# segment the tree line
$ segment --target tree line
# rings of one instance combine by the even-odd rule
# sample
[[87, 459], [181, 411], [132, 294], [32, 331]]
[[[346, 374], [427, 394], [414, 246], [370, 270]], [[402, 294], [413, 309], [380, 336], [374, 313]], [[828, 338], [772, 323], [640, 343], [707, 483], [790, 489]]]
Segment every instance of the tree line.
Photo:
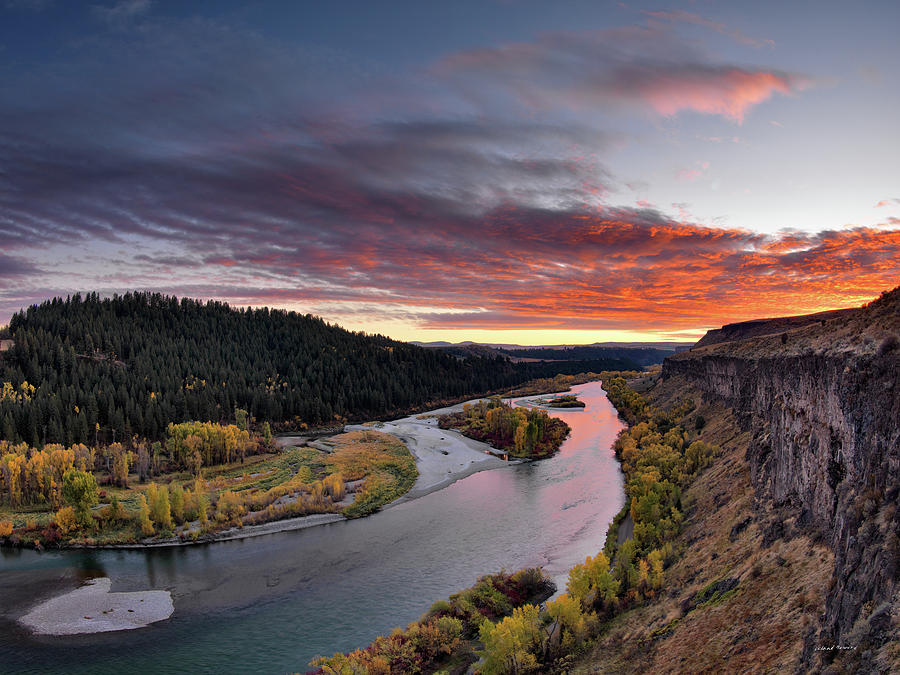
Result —
[[504, 389], [537, 377], [548, 377], [560, 372], [601, 370], [604, 362], [513, 363], [499, 355], [458, 357], [376, 335], [348, 331], [310, 315], [271, 309], [234, 309], [225, 304], [139, 292], [102, 298], [96, 293], [52, 299], [13, 315], [7, 332], [14, 345], [0, 354], [0, 438], [39, 447], [47, 443], [100, 445], [127, 441], [135, 435], [153, 440], [162, 439], [169, 424], [195, 420], [234, 422], [233, 410], [246, 410], [251, 419], [270, 421], [274, 429], [292, 429], [397, 415], [424, 405]]

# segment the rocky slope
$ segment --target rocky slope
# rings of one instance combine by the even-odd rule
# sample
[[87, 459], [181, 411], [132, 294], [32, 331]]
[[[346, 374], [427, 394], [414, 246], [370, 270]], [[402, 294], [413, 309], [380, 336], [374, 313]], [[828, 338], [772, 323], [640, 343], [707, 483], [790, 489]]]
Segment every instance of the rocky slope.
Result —
[[752, 320], [724, 325], [722, 328], [710, 330], [693, 347], [699, 347], [714, 344], [774, 334], [839, 317], [844, 313], [855, 312], [855, 308], [850, 310], [834, 310], [807, 315]]
[[722, 332], [691, 350], [666, 359], [658, 387], [698, 391], [706, 405], [720, 405], [732, 411], [736, 427], [749, 435], [745, 458], [754, 498], [743, 525], [756, 524], [764, 547], [798, 538], [825, 545], [834, 557], [822, 557], [832, 576], [822, 605], [810, 626], [795, 668], [809, 671], [886, 672], [900, 663], [900, 582], [900, 364], [900, 287], [860, 309], [773, 322], [768, 329]]

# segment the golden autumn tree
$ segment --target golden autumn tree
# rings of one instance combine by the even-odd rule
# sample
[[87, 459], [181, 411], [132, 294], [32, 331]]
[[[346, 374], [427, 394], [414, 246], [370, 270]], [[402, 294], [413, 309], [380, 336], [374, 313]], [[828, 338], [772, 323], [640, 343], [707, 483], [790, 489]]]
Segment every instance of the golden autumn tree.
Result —
[[500, 675], [532, 672], [537, 668], [538, 664], [535, 652], [541, 649], [542, 638], [540, 614], [536, 606], [528, 604], [513, 610], [512, 614], [496, 624], [486, 619], [482, 624], [478, 635], [484, 646], [482, 654], [484, 660], [480, 671], [485, 675]]
[[150, 509], [146, 498], [143, 494], [139, 496], [139, 522], [142, 532], [145, 536], [149, 536], [153, 534], [155, 530], [150, 518]]
[[107, 449], [110, 459], [110, 478], [112, 483], [120, 487], [127, 487], [131, 455], [121, 443], [113, 443]]
[[156, 528], [163, 532], [171, 532], [173, 525], [168, 487], [164, 485], [160, 486], [154, 483], [149, 483], [147, 490], [147, 499], [149, 503], [150, 516]]

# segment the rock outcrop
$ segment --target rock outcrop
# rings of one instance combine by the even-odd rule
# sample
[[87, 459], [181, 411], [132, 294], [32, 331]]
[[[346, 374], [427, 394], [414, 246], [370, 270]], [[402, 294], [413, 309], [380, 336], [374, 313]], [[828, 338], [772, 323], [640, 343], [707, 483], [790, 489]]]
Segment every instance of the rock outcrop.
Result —
[[829, 315], [815, 315], [815, 320], [777, 324], [782, 332], [729, 341], [700, 343], [691, 351], [669, 357], [664, 364], [661, 379], [679, 378], [703, 392], [704, 397], [730, 407], [742, 428], [753, 435], [747, 454], [759, 518], [768, 542], [791, 536], [792, 527], [828, 543], [835, 556], [832, 583], [815, 635], [811, 635], [802, 658], [806, 668], [837, 667], [855, 670], [871, 669], [877, 652], [897, 635], [900, 612], [900, 400], [900, 288], [865, 307]]

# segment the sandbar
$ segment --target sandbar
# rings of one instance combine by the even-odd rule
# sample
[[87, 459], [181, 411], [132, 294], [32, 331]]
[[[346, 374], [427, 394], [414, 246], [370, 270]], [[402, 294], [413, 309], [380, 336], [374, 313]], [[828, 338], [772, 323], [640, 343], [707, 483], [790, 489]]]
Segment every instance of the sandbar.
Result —
[[352, 425], [347, 427], [348, 431], [371, 429], [394, 435], [404, 442], [415, 457], [419, 476], [415, 484], [405, 495], [394, 501], [392, 505], [415, 499], [448, 486], [454, 482], [480, 471], [502, 468], [517, 463], [503, 460], [492, 454], [499, 452], [488, 444], [468, 438], [456, 431], [440, 429], [437, 424], [437, 415], [461, 409], [461, 404], [419, 415], [415, 415], [390, 422], [378, 423], [373, 426]]
[[152, 590], [133, 592], [110, 592], [111, 582], [110, 578], [98, 578], [87, 582], [84, 586], [41, 603], [20, 619], [21, 623], [38, 634], [58, 636], [106, 632], [142, 628], [158, 621], [168, 619], [175, 609], [169, 590]]

